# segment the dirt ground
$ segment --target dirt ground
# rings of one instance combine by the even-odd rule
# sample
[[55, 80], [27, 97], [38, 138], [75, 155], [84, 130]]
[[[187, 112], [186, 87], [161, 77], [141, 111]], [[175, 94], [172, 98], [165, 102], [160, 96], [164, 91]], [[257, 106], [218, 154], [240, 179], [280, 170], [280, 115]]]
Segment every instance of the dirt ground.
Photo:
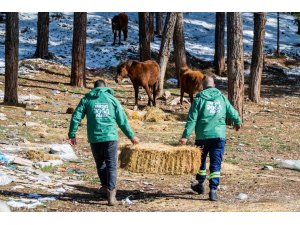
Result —
[[[35, 209], [11, 209], [15, 211], [244, 211], [300, 211], [300, 172], [279, 168], [274, 159], [300, 159], [300, 78], [289, 78], [276, 75], [264, 74], [262, 89], [262, 100], [260, 104], [255, 104], [248, 101], [246, 97], [244, 123], [242, 128], [238, 133], [228, 126], [226, 151], [221, 176], [221, 182], [218, 202], [209, 202], [208, 197], [208, 182], [206, 182], [206, 195], [196, 195], [190, 189], [190, 184], [194, 179], [194, 175], [185, 175], [177, 176], [133, 173], [122, 169], [118, 169], [118, 190], [117, 197], [121, 204], [114, 207], [108, 207], [105, 200], [92, 193], [100, 186], [86, 136], [86, 120], [82, 122], [77, 135], [78, 143], [75, 149], [80, 161], [66, 163], [58, 167], [49, 168], [48, 173], [64, 176], [74, 176], [64, 169], [71, 166], [79, 166], [85, 173], [76, 175], [77, 179], [85, 182], [81, 185], [74, 185], [74, 189], [58, 196], [56, 201], [50, 202]], [[109, 70], [98, 71], [96, 77], [91, 73], [88, 77], [88, 88], [74, 88], [69, 85], [69, 68], [52, 66], [32, 74], [19, 76], [19, 94], [32, 94], [44, 97], [34, 105], [30, 105], [25, 108], [0, 105], [0, 112], [7, 115], [8, 120], [1, 121], [0, 128], [0, 140], [9, 141], [7, 133], [16, 132], [20, 142], [41, 143], [62, 143], [66, 142], [69, 123], [71, 115], [65, 113], [68, 107], [75, 108], [82, 96], [91, 89], [94, 81], [100, 77], [105, 78], [109, 86], [115, 90], [115, 94], [126, 108], [133, 109], [133, 89], [131, 83], [115, 84]], [[158, 100], [158, 106], [175, 119], [158, 123], [133, 120], [129, 121], [142, 142], [159, 142], [167, 144], [177, 143], [184, 128], [184, 122], [189, 106], [186, 102], [183, 106], [170, 106], [163, 100]], [[34, 189], [11, 190], [16, 183], [0, 187], [0, 200], [6, 201], [11, 197], [15, 197], [27, 193], [37, 193], [43, 196], [50, 196], [41, 189]], [[44, 126], [35, 128], [15, 125], [27, 121], [38, 122]], [[221, 79], [217, 79], [217, 87], [226, 93], [227, 82]], [[173, 98], [179, 96], [179, 90], [173, 87], [167, 87]], [[247, 199], [242, 201], [235, 198], [238, 193], [244, 193], [248, 195]], [[140, 106], [139, 110], [143, 110], [147, 102], [147, 96], [139, 101]], [[129, 142], [124, 135], [120, 133], [120, 145]], [[4, 77], [0, 75], [0, 90], [4, 89]], [[265, 164], [273, 166], [274, 170], [262, 170]], [[129, 205], [121, 202], [127, 197], [134, 203]], [[29, 118], [24, 116], [25, 110], [33, 112]], [[51, 90], [60, 90], [58, 94], [54, 95]], [[194, 140], [193, 136], [188, 144], [193, 144]], [[140, 93], [145, 97], [145, 92], [141, 89]]]

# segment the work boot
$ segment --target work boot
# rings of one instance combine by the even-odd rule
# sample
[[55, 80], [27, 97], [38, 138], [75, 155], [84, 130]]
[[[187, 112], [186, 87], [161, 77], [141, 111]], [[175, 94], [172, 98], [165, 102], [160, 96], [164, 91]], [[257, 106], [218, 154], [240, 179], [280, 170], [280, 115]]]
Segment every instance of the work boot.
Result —
[[108, 205], [111, 206], [113, 206], [117, 204], [116, 195], [116, 189], [112, 190], [107, 190]]
[[199, 194], [204, 194], [205, 190], [204, 185], [203, 183], [196, 182], [198, 183], [194, 183], [191, 185], [191, 189]]
[[106, 186], [101, 186], [99, 189], [94, 192], [94, 194], [98, 195], [104, 198], [106, 198], [108, 193], [107, 194], [108, 190]]
[[217, 201], [218, 200], [217, 191], [218, 190], [212, 189], [211, 189], [209, 193], [209, 199], [212, 201]]

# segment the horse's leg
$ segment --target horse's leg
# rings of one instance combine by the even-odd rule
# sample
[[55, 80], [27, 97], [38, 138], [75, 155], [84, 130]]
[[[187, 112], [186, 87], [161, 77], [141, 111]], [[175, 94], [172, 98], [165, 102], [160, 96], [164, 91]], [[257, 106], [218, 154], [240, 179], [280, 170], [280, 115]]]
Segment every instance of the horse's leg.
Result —
[[119, 45], [121, 45], [121, 28], [119, 31]]
[[139, 86], [138, 85], [134, 85], [135, 97], [135, 107], [138, 107], [138, 100]]
[[127, 25], [123, 31], [124, 37], [124, 41], [128, 40], [127, 39], [128, 32], [128, 28]]
[[189, 94], [191, 105], [193, 102], [193, 95], [194, 94], [190, 93]]
[[183, 100], [184, 92], [182, 88], [181, 87], [180, 96], [180, 104], [182, 105], [183, 104]]
[[113, 45], [115, 45], [116, 37], [117, 34], [115, 30], [114, 33], [114, 40]]
[[156, 102], [157, 88], [156, 89], [157, 85], [158, 82], [156, 82], [153, 86], [153, 91], [152, 89], [153, 93], [153, 106], [156, 107]]
[[149, 101], [153, 102], [153, 99], [151, 95], [151, 92], [148, 85], [145, 85], [143, 86], [146, 91], [146, 92], [148, 96], [148, 103], [149, 105]]
[[[149, 97], [148, 100], [148, 106], [151, 106], [151, 101]], [[149, 84], [148, 87], [150, 91], [150, 96], [151, 94], [152, 88]]]

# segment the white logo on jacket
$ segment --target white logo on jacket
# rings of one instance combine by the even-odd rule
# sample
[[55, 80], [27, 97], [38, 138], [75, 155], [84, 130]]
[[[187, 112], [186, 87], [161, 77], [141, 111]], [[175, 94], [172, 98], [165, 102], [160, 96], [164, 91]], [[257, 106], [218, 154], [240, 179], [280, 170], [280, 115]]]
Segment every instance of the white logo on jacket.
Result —
[[93, 111], [94, 115], [95, 113], [96, 118], [100, 118], [107, 117], [110, 115], [108, 104], [109, 103], [96, 103], [94, 108]]
[[213, 102], [211, 101], [210, 100], [207, 104], [207, 107], [206, 107], [210, 114], [217, 114], [221, 112], [222, 108], [221, 104], [219, 100]]

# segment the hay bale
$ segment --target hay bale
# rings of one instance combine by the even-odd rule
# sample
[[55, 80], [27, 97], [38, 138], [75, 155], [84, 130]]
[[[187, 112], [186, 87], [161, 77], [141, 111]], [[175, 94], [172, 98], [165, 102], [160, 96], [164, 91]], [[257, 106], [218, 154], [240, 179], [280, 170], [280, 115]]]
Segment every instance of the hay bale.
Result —
[[133, 172], [141, 173], [162, 174], [178, 175], [187, 174], [194, 174], [198, 171], [200, 164], [200, 156], [201, 152], [199, 148], [188, 146], [172, 146], [163, 144], [159, 144], [147, 143], [148, 144], [131, 145], [127, 145], [121, 146], [120, 161], [120, 167]]
[[143, 121], [145, 117], [146, 111], [131, 110], [126, 108], [124, 108], [126, 114], [129, 119]]
[[25, 158], [26, 158], [35, 162], [41, 161], [54, 160], [60, 159], [60, 157], [56, 155], [52, 155], [41, 151], [35, 150], [30, 150], [25, 152]]
[[165, 112], [162, 110], [156, 107], [149, 107], [148, 109], [147, 107], [147, 112], [145, 116], [145, 121], [148, 122], [160, 122], [165, 120], [166, 116]]

